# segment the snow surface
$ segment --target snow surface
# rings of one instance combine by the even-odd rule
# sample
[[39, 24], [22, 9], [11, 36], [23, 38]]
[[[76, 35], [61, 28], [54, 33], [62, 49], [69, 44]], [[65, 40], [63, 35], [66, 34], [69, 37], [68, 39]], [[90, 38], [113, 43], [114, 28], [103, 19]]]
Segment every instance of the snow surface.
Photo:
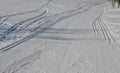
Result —
[[120, 28], [119, 24], [120, 22], [120, 9], [111, 7], [111, 4], [106, 0], [0, 0], [0, 73], [120, 73], [120, 32], [119, 28]]

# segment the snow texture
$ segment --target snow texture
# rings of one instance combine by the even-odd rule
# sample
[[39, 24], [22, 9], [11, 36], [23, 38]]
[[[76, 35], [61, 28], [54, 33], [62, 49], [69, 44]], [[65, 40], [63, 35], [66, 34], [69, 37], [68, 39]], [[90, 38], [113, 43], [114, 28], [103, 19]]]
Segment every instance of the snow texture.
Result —
[[111, 4], [111, 3], [106, 0], [0, 0], [0, 73], [120, 73], [120, 24], [119, 26], [120, 20], [120, 8], [113, 8]]

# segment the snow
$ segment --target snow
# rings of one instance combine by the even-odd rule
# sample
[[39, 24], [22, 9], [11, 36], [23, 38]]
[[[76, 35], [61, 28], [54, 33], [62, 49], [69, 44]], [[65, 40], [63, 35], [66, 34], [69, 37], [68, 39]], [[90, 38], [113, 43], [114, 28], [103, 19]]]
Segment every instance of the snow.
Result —
[[0, 0], [0, 56], [0, 73], [120, 73], [120, 51], [119, 46], [120, 42], [119, 38], [120, 38], [119, 30], [120, 8], [113, 8], [110, 3], [104, 0], [48, 0]]

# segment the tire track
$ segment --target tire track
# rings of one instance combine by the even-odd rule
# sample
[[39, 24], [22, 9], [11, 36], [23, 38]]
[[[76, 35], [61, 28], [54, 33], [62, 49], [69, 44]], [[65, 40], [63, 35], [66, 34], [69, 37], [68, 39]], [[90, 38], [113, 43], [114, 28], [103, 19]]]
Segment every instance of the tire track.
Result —
[[[46, 12], [45, 10], [42, 14], [36, 16], [22, 21], [17, 23], [16, 24], [12, 26], [3, 33], [0, 37], [0, 41], [3, 41], [6, 37], [6, 36], [14, 31], [20, 26], [26, 23], [27, 22], [28, 22], [39, 17], [43, 16]], [[31, 22], [31, 24], [32, 24], [32, 23]]]
[[114, 43], [115, 41], [115, 39], [114, 39], [106, 25], [104, 23], [102, 19], [102, 18], [104, 11], [104, 9], [101, 14], [99, 15], [101, 16], [99, 16], [94, 20], [92, 24], [93, 30], [95, 33], [99, 34], [99, 32], [97, 26], [97, 21], [102, 31], [103, 35], [106, 41], [107, 39], [109, 44], [113, 41]]
[[[84, 6], [79, 8], [64, 12], [60, 14], [56, 14], [52, 16], [47, 17], [51, 20], [49, 22], [45, 22], [45, 23], [39, 26], [34, 29], [35, 32], [34, 33], [27, 36], [20, 40], [6, 46], [0, 49], [0, 52], [4, 52], [11, 49], [16, 46], [30, 39], [43, 32], [47, 30], [57, 23], [65, 19], [78, 14], [86, 11], [93, 6], [101, 4], [101, 2], [95, 2], [97, 3], [93, 3], [89, 5], [84, 5]], [[43, 29], [38, 29], [41, 27], [43, 27]], [[80, 11], [81, 8], [84, 10]], [[84, 8], [86, 9], [84, 9], [82, 8]]]
[[100, 34], [99, 33], [97, 26], [97, 23], [99, 19], [103, 14], [103, 10], [100, 15], [96, 18], [94, 19], [92, 23], [93, 30], [96, 34]]
[[27, 66], [28, 65], [32, 63], [38, 59], [40, 59], [40, 56], [42, 52], [43, 51], [48, 50], [47, 49], [41, 50], [35, 53], [24, 58], [18, 61], [13, 63], [9, 68], [8, 66], [8, 69], [1, 73], [15, 73], [20, 70], [26, 68]]
[[[0, 25], [1, 25], [10, 18], [16, 16], [28, 14], [37, 12], [41, 10], [51, 2], [53, 0], [50, 0], [48, 1], [42, 6], [38, 9], [29, 11], [27, 11], [19, 13], [12, 14], [10, 15], [0, 16], [0, 21], [1, 19]], [[2, 21], [2, 19], [3, 19], [3, 20]]]

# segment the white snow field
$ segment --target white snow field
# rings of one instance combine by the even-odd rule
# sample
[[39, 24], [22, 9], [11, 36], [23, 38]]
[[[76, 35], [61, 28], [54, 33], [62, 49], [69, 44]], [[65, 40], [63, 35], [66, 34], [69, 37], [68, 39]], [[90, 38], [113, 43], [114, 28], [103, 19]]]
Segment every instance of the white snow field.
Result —
[[120, 8], [115, 8], [111, 7], [111, 3], [106, 0], [0, 0], [0, 73], [120, 73]]

